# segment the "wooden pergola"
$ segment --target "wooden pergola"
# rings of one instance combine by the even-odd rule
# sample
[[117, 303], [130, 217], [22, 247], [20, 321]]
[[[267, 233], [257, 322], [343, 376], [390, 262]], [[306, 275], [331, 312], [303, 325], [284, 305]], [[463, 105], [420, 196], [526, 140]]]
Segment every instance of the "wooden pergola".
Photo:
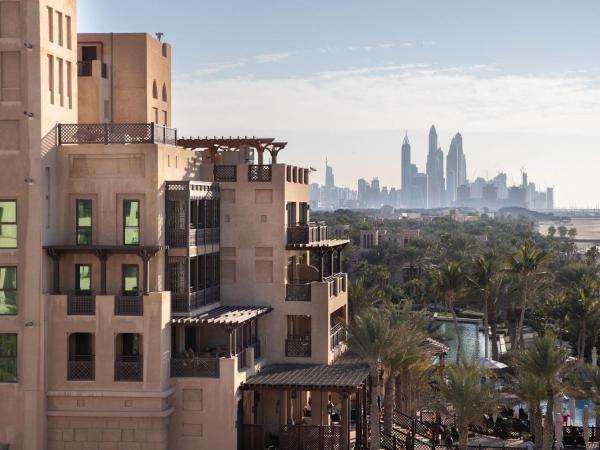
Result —
[[251, 137], [245, 136], [231, 137], [218, 137], [200, 137], [178, 138], [178, 145], [191, 149], [207, 149], [211, 162], [216, 163], [217, 155], [219, 151], [231, 151], [246, 147], [252, 148], [256, 149], [258, 156], [258, 165], [264, 164], [264, 151], [267, 150], [271, 155], [273, 165], [277, 162], [277, 155], [287, 144], [287, 142], [276, 142], [274, 138], [261, 138], [253, 136]]

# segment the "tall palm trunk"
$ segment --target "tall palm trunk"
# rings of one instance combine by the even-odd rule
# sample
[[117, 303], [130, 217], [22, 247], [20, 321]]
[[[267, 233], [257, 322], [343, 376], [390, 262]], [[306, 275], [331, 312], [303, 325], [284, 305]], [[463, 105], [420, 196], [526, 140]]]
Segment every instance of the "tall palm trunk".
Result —
[[468, 424], [462, 424], [458, 426], [459, 437], [459, 441], [458, 444], [459, 450], [467, 450], [468, 448]]
[[391, 435], [393, 427], [394, 408], [395, 400], [395, 387], [396, 381], [394, 376], [391, 373], [387, 378], [385, 383], [384, 404], [384, 410], [383, 427], [385, 435]]
[[521, 297], [521, 309], [518, 323], [516, 332], [516, 336], [519, 340], [518, 344], [515, 348], [524, 349], [524, 335], [523, 331], [524, 323], [525, 311], [527, 303], [527, 297], [529, 286], [529, 275], [524, 275], [523, 279], [523, 283]]
[[483, 320], [484, 336], [484, 355], [487, 359], [489, 355], [488, 351], [489, 343], [489, 309], [490, 311], [489, 302], [489, 296], [486, 288], [483, 292], [483, 296], [484, 316]]
[[491, 336], [491, 347], [492, 359], [498, 360], [499, 356], [499, 350], [498, 348], [497, 333], [496, 311], [494, 302], [490, 301], [489, 304], [489, 321]]
[[380, 414], [378, 404], [378, 393], [380, 385], [379, 378], [379, 371], [376, 369], [372, 370], [370, 375], [371, 379], [371, 400], [370, 415], [371, 435], [370, 450], [380, 450], [381, 446], [380, 427]]
[[462, 350], [462, 335], [458, 321], [458, 319], [454, 307], [454, 295], [449, 295], [449, 304], [451, 311], [453, 319], [454, 326], [457, 339], [457, 346], [456, 361], [458, 365], [460, 362], [460, 357]]
[[552, 387], [547, 390], [547, 403], [546, 414], [544, 422], [543, 443], [542, 450], [552, 450], [553, 443], [554, 427], [554, 413], [555, 415], [554, 406], [555, 401], [554, 394]]
[[543, 432], [542, 413], [540, 408], [538, 403], [538, 405], [530, 405], [530, 432], [535, 438], [535, 444], [538, 449], [542, 449], [544, 440]]

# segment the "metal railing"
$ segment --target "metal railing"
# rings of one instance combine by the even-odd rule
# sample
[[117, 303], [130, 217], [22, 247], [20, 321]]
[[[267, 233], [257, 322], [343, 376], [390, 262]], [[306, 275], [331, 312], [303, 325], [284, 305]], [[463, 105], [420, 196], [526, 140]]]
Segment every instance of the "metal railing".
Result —
[[272, 182], [272, 165], [248, 165], [248, 182]]
[[107, 123], [85, 124], [57, 124], [58, 145], [77, 144], [125, 144], [148, 143], [161, 143], [171, 145], [177, 145], [177, 130], [161, 126], [153, 123]]
[[168, 229], [166, 232], [166, 244], [171, 247], [182, 248], [189, 246], [198, 246], [219, 243], [220, 237], [220, 229], [216, 227], [214, 228], [199, 228], [197, 229], [193, 228], [189, 230], [189, 234], [185, 229]]
[[215, 165], [213, 170], [214, 176], [214, 181], [223, 182], [233, 182], [237, 181], [237, 165]]
[[131, 356], [123, 355], [119, 355], [115, 361], [115, 370], [114, 377], [115, 381], [143, 381], [143, 367], [140, 355]]
[[170, 371], [170, 377], [194, 377], [215, 378], [219, 378], [219, 358], [171, 358]]
[[311, 283], [300, 283], [298, 284], [286, 284], [286, 301], [300, 301], [311, 302]]
[[123, 292], [115, 296], [114, 311], [114, 315], [127, 316], [143, 316], [143, 298], [142, 294], [138, 293], [131, 293]]
[[334, 350], [337, 347], [342, 343], [345, 342], [346, 336], [345, 329], [342, 323], [338, 323], [331, 328], [330, 333], [330, 350]]
[[311, 341], [310, 337], [292, 337], [286, 339], [285, 343], [286, 357], [311, 357]]
[[309, 223], [290, 226], [288, 228], [288, 244], [308, 244], [321, 241], [328, 239], [327, 226], [318, 222], [309, 222]]
[[95, 380], [95, 357], [92, 355], [72, 355], [69, 356], [67, 372], [67, 379], [71, 381], [84, 380]]
[[90, 295], [70, 294], [67, 299], [67, 315], [95, 315], [95, 306], [96, 304], [94, 295]]
[[172, 312], [179, 313], [186, 313], [210, 304], [217, 303], [220, 299], [220, 286], [214, 286], [205, 289], [193, 292], [180, 294], [178, 293], [172, 293], [171, 296], [172, 301], [171, 306]]

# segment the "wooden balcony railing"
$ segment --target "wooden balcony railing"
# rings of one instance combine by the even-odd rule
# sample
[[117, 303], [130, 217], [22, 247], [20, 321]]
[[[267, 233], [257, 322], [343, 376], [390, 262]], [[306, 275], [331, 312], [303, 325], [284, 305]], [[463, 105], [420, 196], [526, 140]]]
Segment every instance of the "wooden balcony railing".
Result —
[[291, 337], [286, 339], [285, 344], [286, 356], [291, 357], [311, 357], [311, 340], [309, 336], [307, 337]]
[[72, 294], [68, 296], [67, 301], [67, 315], [95, 315], [95, 296], [93, 295]]
[[310, 223], [290, 226], [288, 228], [288, 244], [292, 245], [297, 244], [308, 244], [321, 241], [328, 239], [327, 226], [317, 222], [308, 222]]
[[115, 381], [143, 381], [143, 367], [140, 355], [133, 356], [119, 355], [115, 362], [115, 370], [114, 377]]
[[83, 380], [95, 380], [95, 357], [92, 355], [70, 355], [68, 362], [67, 379], [72, 381]]
[[342, 343], [345, 342], [346, 336], [345, 329], [342, 323], [338, 323], [331, 328], [330, 333], [330, 350], [334, 350], [337, 347]]
[[171, 377], [194, 377], [215, 378], [219, 378], [219, 358], [171, 358], [171, 362], [170, 367]]
[[86, 124], [57, 124], [58, 145], [75, 144], [124, 144], [147, 143], [161, 143], [171, 145], [177, 145], [177, 130], [161, 126], [154, 123], [108, 123]]
[[223, 182], [233, 182], [237, 181], [237, 165], [215, 165], [213, 170], [214, 174], [214, 181]]
[[191, 292], [188, 294], [171, 293], [172, 304], [171, 306], [172, 312], [179, 313], [186, 313], [210, 304], [219, 302], [220, 298], [220, 290], [219, 286], [213, 286], [199, 291]]
[[272, 182], [272, 165], [248, 165], [248, 182]]
[[189, 233], [184, 229], [167, 229], [166, 234], [166, 244], [171, 247], [181, 248], [205, 245], [219, 243], [220, 235], [220, 229], [218, 227], [214, 228], [189, 229]]
[[298, 283], [296, 284], [286, 284], [286, 301], [300, 301], [311, 302], [311, 283]]
[[114, 314], [121, 316], [143, 316], [143, 296], [139, 293], [131, 293], [123, 292], [114, 297], [115, 303]]

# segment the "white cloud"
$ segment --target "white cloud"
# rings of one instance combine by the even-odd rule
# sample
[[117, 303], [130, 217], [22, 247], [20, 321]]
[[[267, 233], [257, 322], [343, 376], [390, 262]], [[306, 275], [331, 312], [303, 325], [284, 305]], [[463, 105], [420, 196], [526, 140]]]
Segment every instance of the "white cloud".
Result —
[[290, 52], [286, 52], [284, 53], [270, 53], [257, 55], [253, 58], [255, 62], [262, 63], [269, 63], [280, 62], [286, 60], [294, 53]]

